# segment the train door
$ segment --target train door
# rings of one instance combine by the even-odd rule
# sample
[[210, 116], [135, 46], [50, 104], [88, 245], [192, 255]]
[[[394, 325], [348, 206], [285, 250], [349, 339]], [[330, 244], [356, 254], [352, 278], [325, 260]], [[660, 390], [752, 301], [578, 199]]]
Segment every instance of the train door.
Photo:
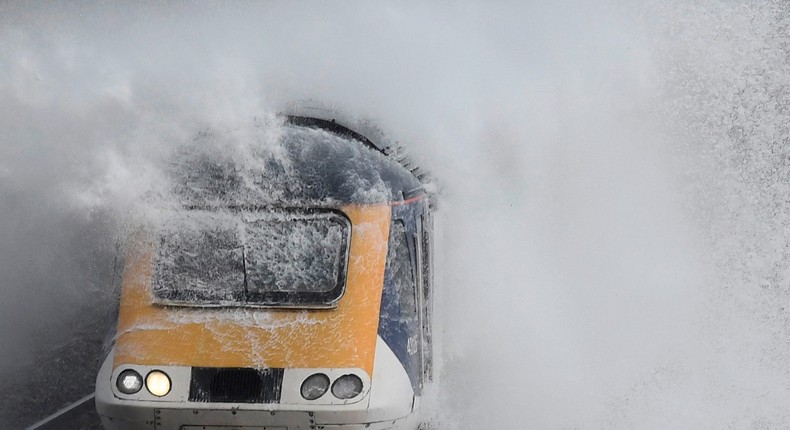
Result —
[[379, 326], [379, 333], [404, 366], [416, 395], [421, 395], [424, 382], [430, 379], [432, 368], [430, 349], [430, 272], [429, 263], [430, 253], [429, 244], [423, 238], [429, 239], [430, 227], [423, 215], [422, 204], [413, 204], [394, 207], [390, 232], [385, 280]]
[[432, 290], [433, 286], [432, 235], [432, 220], [427, 204], [425, 208], [416, 218], [415, 246], [416, 254], [417, 289], [420, 325], [422, 376], [424, 381], [429, 382], [433, 380], [433, 343], [432, 335], [433, 313], [433, 297]]

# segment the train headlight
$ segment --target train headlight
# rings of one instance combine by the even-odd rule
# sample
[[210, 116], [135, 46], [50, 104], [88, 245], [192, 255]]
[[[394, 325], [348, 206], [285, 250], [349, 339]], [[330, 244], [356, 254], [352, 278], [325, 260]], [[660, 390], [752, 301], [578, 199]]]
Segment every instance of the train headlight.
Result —
[[169, 393], [171, 386], [170, 378], [163, 372], [158, 370], [154, 370], [149, 373], [146, 378], [146, 386], [149, 392], [155, 396], [160, 397], [164, 396]]
[[139, 392], [143, 384], [143, 380], [140, 374], [134, 370], [128, 369], [121, 372], [118, 376], [116, 383], [117, 388], [121, 393], [129, 395]]
[[308, 400], [316, 400], [325, 394], [329, 387], [330, 380], [328, 376], [322, 373], [318, 373], [312, 375], [305, 379], [300, 389], [302, 397]]
[[360, 394], [363, 388], [363, 382], [359, 377], [353, 374], [349, 374], [339, 377], [332, 385], [332, 394], [339, 399], [350, 399]]

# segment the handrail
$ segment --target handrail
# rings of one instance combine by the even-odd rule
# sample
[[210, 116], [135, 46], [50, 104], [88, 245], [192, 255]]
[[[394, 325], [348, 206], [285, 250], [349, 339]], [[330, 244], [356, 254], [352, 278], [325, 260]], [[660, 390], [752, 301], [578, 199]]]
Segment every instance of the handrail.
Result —
[[46, 425], [51, 423], [62, 416], [91, 400], [95, 397], [95, 392], [88, 395], [65, 407], [45, 418], [33, 424], [24, 430], [36, 430], [41, 429]]

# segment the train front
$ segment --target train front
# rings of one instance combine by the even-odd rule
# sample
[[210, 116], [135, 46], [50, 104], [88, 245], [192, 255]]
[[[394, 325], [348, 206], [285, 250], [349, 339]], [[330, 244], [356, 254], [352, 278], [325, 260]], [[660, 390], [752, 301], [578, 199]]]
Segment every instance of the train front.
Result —
[[430, 308], [430, 212], [426, 196], [416, 175], [363, 136], [327, 120], [290, 115], [278, 127], [277, 145], [256, 149], [250, 156], [256, 163], [239, 167], [238, 160], [212, 151], [186, 150], [173, 166], [174, 191], [186, 203], [165, 211], [156, 227], [138, 235], [125, 254], [117, 329], [113, 347], [97, 375], [96, 406], [105, 427], [112, 430], [149, 429], [178, 430], [414, 429], [419, 426], [418, 411], [422, 389], [431, 372]]

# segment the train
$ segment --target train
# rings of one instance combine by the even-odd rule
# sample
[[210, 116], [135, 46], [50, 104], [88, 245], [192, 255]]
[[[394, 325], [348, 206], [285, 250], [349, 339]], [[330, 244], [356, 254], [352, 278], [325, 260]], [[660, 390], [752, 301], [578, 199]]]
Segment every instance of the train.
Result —
[[370, 123], [346, 117], [331, 108], [290, 108], [266, 123], [267, 143], [252, 148], [246, 168], [221, 152], [184, 151], [172, 167], [172, 189], [178, 203], [165, 208], [155, 223], [136, 232], [121, 255], [117, 323], [110, 347], [96, 378], [95, 404], [106, 430], [370, 430], [427, 428], [423, 413], [426, 389], [434, 379], [433, 306], [433, 256], [435, 196], [430, 176], [414, 165], [395, 142]]

